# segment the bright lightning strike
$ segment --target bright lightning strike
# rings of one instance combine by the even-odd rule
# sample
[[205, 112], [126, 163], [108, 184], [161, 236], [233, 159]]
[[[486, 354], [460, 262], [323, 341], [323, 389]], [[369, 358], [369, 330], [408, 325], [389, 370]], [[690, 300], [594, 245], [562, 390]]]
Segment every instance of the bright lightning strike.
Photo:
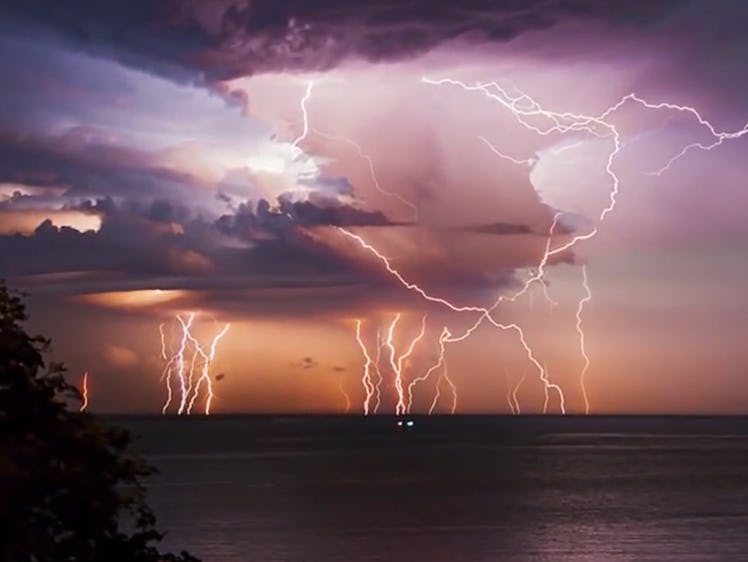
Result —
[[83, 376], [82, 381], [81, 389], [82, 399], [82, 403], [79, 409], [80, 412], [84, 412], [87, 409], [89, 400], [88, 381], [88, 372], [86, 371]]
[[363, 405], [363, 411], [364, 415], [368, 415], [370, 412], [370, 403], [375, 391], [371, 376], [371, 371], [372, 359], [362, 338], [361, 329], [362, 324], [361, 320], [356, 320], [356, 338], [365, 358], [365, 363], [363, 368], [362, 383], [365, 393], [365, 397]]
[[[172, 385], [172, 379], [176, 378], [179, 394], [179, 403], [176, 414], [191, 414], [196, 401], [200, 395], [201, 387], [205, 386], [204, 414], [209, 416], [212, 402], [215, 396], [212, 389], [212, 382], [210, 374], [210, 369], [216, 355], [218, 344], [228, 331], [231, 325], [227, 324], [213, 337], [207, 350], [193, 334], [192, 329], [196, 314], [190, 313], [185, 321], [180, 314], [175, 317], [181, 329], [181, 338], [176, 352], [169, 357], [163, 323], [159, 327], [161, 346], [161, 356], [165, 363], [161, 378], [165, 382], [167, 390], [167, 398], [162, 408], [162, 413], [166, 415], [173, 400], [174, 391]], [[195, 372], [200, 373], [195, 381]], [[187, 359], [189, 352], [191, 357]]]
[[[445, 327], [439, 337], [439, 354], [436, 363], [426, 371], [424, 375], [414, 378], [409, 384], [407, 388], [408, 397], [406, 411], [410, 413], [414, 399], [413, 395], [415, 387], [420, 383], [424, 382], [430, 378], [434, 372], [438, 371], [445, 363], [445, 355], [446, 351], [445, 347], [445, 343], [451, 334], [447, 328]], [[437, 394], [438, 392], [438, 382], [437, 384]]]
[[503, 324], [495, 320], [492, 315], [493, 310], [504, 300], [514, 301], [526, 292], [532, 284], [542, 279], [544, 272], [544, 267], [550, 255], [550, 246], [553, 232], [560, 214], [556, 214], [552, 223], [545, 252], [538, 269], [537, 274], [528, 279], [520, 290], [510, 297], [500, 296], [490, 308], [471, 306], [458, 306], [442, 298], [432, 296], [419, 286], [406, 280], [391, 264], [389, 259], [362, 238], [342, 227], [338, 227], [339, 231], [355, 241], [365, 249], [371, 252], [400, 283], [408, 289], [417, 293], [426, 300], [443, 305], [456, 312], [476, 312], [481, 314], [477, 321], [460, 336], [447, 335], [444, 342], [458, 342], [467, 339], [485, 319], [497, 328], [504, 330], [512, 330], [517, 333], [528, 358], [533, 364], [537, 370], [546, 392], [551, 389], [559, 395], [559, 405], [561, 412], [565, 413], [565, 402], [562, 389], [556, 384], [549, 381], [544, 367], [540, 364], [526, 340], [524, 332], [517, 323]]
[[421, 329], [417, 336], [411, 342], [405, 351], [395, 360], [395, 349], [393, 341], [395, 327], [401, 316], [398, 312], [390, 326], [388, 333], [386, 344], [390, 351], [390, 365], [394, 374], [394, 379], [397, 396], [397, 402], [395, 412], [398, 416], [405, 413], [407, 408], [403, 386], [403, 363], [413, 352], [416, 345], [423, 337], [425, 333], [427, 315], [423, 315]]
[[[364, 362], [361, 380], [365, 395], [363, 403], [363, 414], [377, 413], [381, 403], [381, 385], [383, 381], [383, 376], [379, 367], [381, 354], [381, 349], [386, 347], [388, 351], [388, 363], [393, 376], [393, 385], [395, 389], [396, 402], [394, 412], [399, 416], [408, 412], [412, 401], [412, 382], [408, 388], [409, 399], [406, 399], [404, 374], [407, 360], [412, 356], [416, 347], [425, 335], [427, 315], [422, 317], [420, 330], [410, 342], [404, 347], [402, 352], [398, 355], [395, 334], [395, 330], [402, 316], [401, 313], [397, 313], [390, 324], [383, 341], [381, 337], [381, 332], [377, 330], [376, 349], [376, 355], [374, 359], [363, 339], [361, 331], [362, 324], [361, 320], [356, 320], [356, 339], [364, 357]], [[372, 370], [377, 373], [377, 380], [375, 384], [372, 375]]]
[[576, 313], [576, 317], [577, 321], [576, 326], [580, 339], [580, 348], [581, 354], [584, 360], [584, 365], [580, 374], [580, 385], [582, 392], [585, 408], [585, 414], [589, 414], [590, 408], [585, 382], [585, 376], [590, 365], [590, 360], [586, 352], [585, 345], [585, 335], [582, 329], [582, 313], [585, 304], [591, 300], [592, 296], [588, 281], [586, 263], [582, 267], [583, 285], [586, 292], [584, 297], [580, 301]]
[[307, 84], [304, 96], [301, 101], [301, 108], [303, 120], [303, 126], [300, 135], [291, 143], [294, 148], [294, 158], [298, 157], [304, 151], [299, 147], [299, 143], [305, 139], [309, 131], [309, 122], [307, 106], [306, 105], [311, 96], [314, 85], [314, 82], [310, 80]]
[[[551, 226], [546, 247], [535, 275], [531, 275], [518, 292], [511, 296], [502, 295], [489, 307], [457, 305], [444, 298], [432, 295], [417, 284], [408, 280], [392, 265], [391, 260], [360, 236], [340, 226], [339, 231], [376, 257], [399, 283], [425, 300], [444, 306], [455, 312], [480, 314], [476, 322], [461, 335], [454, 336], [445, 328], [440, 337], [441, 354], [438, 362], [422, 377], [417, 378], [408, 386], [408, 400], [403, 397], [401, 372], [395, 359], [392, 337], [398, 317], [393, 321], [388, 334], [387, 344], [390, 350], [390, 364], [394, 372], [398, 394], [397, 412], [410, 411], [413, 385], [424, 380], [443, 364], [444, 370], [437, 383], [436, 392], [430, 411], [435, 408], [441, 395], [441, 381], [446, 379], [454, 391], [453, 412], [456, 405], [456, 389], [446, 373], [444, 358], [444, 344], [466, 340], [485, 320], [498, 329], [516, 331], [529, 360], [537, 370], [543, 384], [545, 399], [543, 411], [547, 411], [551, 390], [558, 395], [560, 412], [565, 413], [565, 400], [561, 387], [549, 381], [547, 368], [538, 361], [522, 330], [516, 323], [501, 324], [493, 316], [493, 312], [503, 300], [514, 301], [527, 292], [532, 284], [540, 282], [547, 300], [552, 303], [543, 280], [544, 269], [550, 257], [565, 252], [581, 242], [591, 239], [597, 234], [599, 226], [614, 209], [621, 182], [614, 170], [614, 163], [623, 146], [618, 128], [607, 119], [625, 104], [631, 101], [651, 110], [665, 109], [688, 113], [695, 117], [699, 124], [707, 129], [714, 139], [710, 144], [690, 143], [651, 175], [661, 175], [689, 151], [695, 149], [710, 150], [719, 146], [726, 140], [741, 138], [748, 133], [748, 123], [738, 131], [726, 132], [718, 131], [692, 107], [666, 103], [650, 103], [631, 92], [598, 116], [547, 110], [527, 94], [511, 95], [496, 82], [477, 83], [472, 85], [450, 78], [435, 80], [424, 76], [420, 81], [435, 86], [456, 86], [467, 92], [478, 92], [510, 111], [523, 127], [544, 137], [554, 133], [586, 133], [598, 139], [610, 140], [613, 146], [606, 159], [605, 171], [611, 182], [608, 202], [599, 213], [597, 226], [585, 233], [575, 235], [566, 242], [552, 248], [553, 233], [561, 213], [557, 211]], [[365, 413], [369, 413], [369, 402], [377, 392], [376, 412], [381, 374], [378, 369], [379, 357], [374, 362], [360, 338], [360, 321], [357, 325], [357, 338], [366, 358], [363, 381], [366, 392]], [[580, 349], [585, 362], [580, 378], [585, 405], [585, 412], [589, 413], [589, 403], [584, 385], [584, 377], [589, 367], [589, 358], [586, 352], [581, 317], [584, 306], [592, 297], [587, 280], [586, 268], [583, 268], [583, 279], [586, 295], [579, 303], [577, 310], [577, 329], [580, 335]], [[537, 161], [534, 157], [522, 159], [504, 154], [484, 137], [478, 137], [495, 155], [519, 165], [533, 166]], [[310, 81], [301, 104], [304, 121], [302, 133], [293, 143], [296, 148], [309, 131], [306, 103], [311, 95], [313, 85]], [[379, 191], [387, 195], [396, 195], [381, 189], [377, 180], [371, 159], [364, 154], [359, 145], [349, 139], [319, 133], [330, 138], [340, 138], [357, 148], [360, 157], [368, 160], [372, 181]], [[516, 395], [524, 376], [512, 392], [511, 409], [519, 413], [519, 406]], [[379, 382], [375, 387], [370, 376], [372, 363], [379, 374]], [[556, 149], [555, 154], [580, 146], [578, 141]], [[381, 346], [377, 338], [377, 354]]]

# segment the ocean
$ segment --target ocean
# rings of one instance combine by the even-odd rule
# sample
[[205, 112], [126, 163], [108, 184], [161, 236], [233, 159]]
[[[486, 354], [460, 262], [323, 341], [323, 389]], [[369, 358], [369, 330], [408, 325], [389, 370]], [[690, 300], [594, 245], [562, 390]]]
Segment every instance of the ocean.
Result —
[[149, 480], [149, 499], [167, 536], [162, 546], [174, 550], [186, 549], [206, 562], [385, 562], [639, 561], [748, 561], [748, 418], [693, 417], [415, 416], [411, 427], [393, 417], [289, 416], [130, 417], [113, 420], [140, 435], [139, 445], [161, 473]]

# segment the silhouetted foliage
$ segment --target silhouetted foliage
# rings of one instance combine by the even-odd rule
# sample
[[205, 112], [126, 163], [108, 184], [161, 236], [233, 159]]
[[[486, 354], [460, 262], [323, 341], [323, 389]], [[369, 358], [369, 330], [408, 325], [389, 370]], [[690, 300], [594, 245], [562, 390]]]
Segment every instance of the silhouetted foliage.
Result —
[[107, 426], [92, 415], [70, 411], [65, 400], [80, 400], [79, 391], [64, 380], [64, 365], [57, 363], [46, 364], [44, 358], [51, 342], [43, 337], [28, 335], [22, 324], [27, 318], [25, 306], [19, 295], [0, 282], [0, 559], [4, 562], [178, 562], [198, 561], [190, 555], [161, 554], [155, 545], [163, 536], [155, 528], [155, 518], [145, 499], [144, 478], [154, 471], [131, 448], [132, 439], [127, 431]]

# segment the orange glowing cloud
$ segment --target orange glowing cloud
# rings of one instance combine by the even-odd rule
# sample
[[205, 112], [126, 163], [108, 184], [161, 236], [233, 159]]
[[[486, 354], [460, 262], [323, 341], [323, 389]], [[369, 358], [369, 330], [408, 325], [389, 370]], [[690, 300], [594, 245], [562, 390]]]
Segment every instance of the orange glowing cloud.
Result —
[[0, 212], [0, 234], [11, 234], [16, 233], [25, 235], [32, 234], [41, 223], [48, 219], [57, 227], [69, 227], [81, 232], [96, 231], [100, 229], [102, 221], [100, 216], [75, 210], [35, 210], [9, 211]]
[[148, 290], [141, 290], [91, 293], [78, 296], [77, 300], [100, 306], [112, 308], [135, 309], [151, 307], [175, 301], [186, 296], [188, 291], [176, 290], [146, 289]]

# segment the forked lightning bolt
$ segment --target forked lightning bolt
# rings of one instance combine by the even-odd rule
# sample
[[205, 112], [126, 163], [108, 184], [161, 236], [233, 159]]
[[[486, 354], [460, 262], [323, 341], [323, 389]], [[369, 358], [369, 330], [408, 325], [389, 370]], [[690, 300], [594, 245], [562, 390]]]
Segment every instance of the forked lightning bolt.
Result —
[[[177, 414], [191, 414], [195, 403], [200, 395], [201, 387], [205, 386], [204, 414], [209, 415], [214, 394], [212, 388], [210, 369], [216, 355], [218, 344], [228, 331], [230, 326], [226, 324], [213, 338], [207, 351], [193, 334], [192, 329], [196, 314], [190, 313], [186, 320], [180, 315], [175, 316], [181, 330], [181, 336], [176, 352], [169, 356], [167, 350], [167, 343], [164, 331], [164, 324], [160, 324], [159, 328], [161, 343], [161, 356], [165, 363], [161, 379], [165, 382], [167, 390], [167, 398], [162, 408], [162, 413], [166, 415], [173, 400], [172, 378], [176, 378], [179, 390], [179, 405], [177, 409]], [[188, 361], [187, 356], [191, 351], [191, 356]], [[196, 370], [200, 374], [195, 378]]]
[[552, 223], [545, 252], [538, 269], [538, 273], [527, 280], [520, 290], [510, 296], [500, 295], [490, 308], [475, 306], [458, 306], [445, 299], [432, 296], [419, 286], [406, 280], [391, 264], [389, 259], [361, 237], [342, 227], [338, 227], [339, 231], [355, 241], [372, 253], [399, 282], [408, 289], [417, 293], [426, 300], [443, 305], [456, 312], [471, 312], [480, 313], [480, 317], [462, 335], [454, 336], [449, 333], [443, 341], [452, 343], [462, 341], [469, 337], [485, 319], [497, 328], [504, 330], [511, 330], [517, 333], [528, 358], [538, 370], [539, 377], [544, 386], [546, 392], [551, 389], [559, 394], [559, 404], [561, 412], [565, 413], [565, 402], [562, 390], [558, 385], [549, 381], [543, 367], [536, 358], [531, 348], [527, 343], [524, 332], [517, 323], [503, 324], [497, 321], [492, 315], [493, 310], [504, 300], [515, 300], [527, 292], [530, 286], [541, 279], [544, 273], [544, 267], [550, 254], [549, 249], [553, 232], [559, 216], [557, 213]]
[[524, 373], [512, 390], [511, 397], [514, 404], [514, 412], [518, 415], [522, 413], [520, 405], [517, 394], [521, 386], [525, 379], [526, 375]]
[[[401, 313], [396, 313], [386, 332], [386, 337], [382, 343], [379, 330], [377, 331], [376, 348], [376, 356], [372, 359], [372, 354], [364, 342], [361, 331], [362, 324], [360, 320], [356, 320], [356, 339], [362, 351], [364, 358], [363, 372], [361, 380], [365, 395], [363, 405], [363, 414], [377, 413], [381, 402], [381, 385], [383, 377], [379, 366], [382, 348], [386, 347], [388, 351], [388, 363], [393, 376], [393, 383], [396, 401], [394, 411], [398, 416], [406, 413], [412, 400], [412, 382], [408, 387], [409, 398], [406, 398], [404, 374], [407, 360], [412, 356], [418, 344], [425, 336], [427, 315], [422, 317], [420, 330], [407, 345], [403, 346], [403, 351], [398, 354], [395, 334], [397, 325], [402, 317]], [[375, 385], [372, 376], [372, 369], [377, 373], [378, 379]], [[371, 403], [374, 399], [373, 409]]]
[[419, 217], [418, 209], [416, 205], [398, 193], [392, 192], [382, 187], [378, 179], [372, 158], [363, 152], [362, 147], [355, 141], [345, 136], [329, 134], [310, 126], [310, 130], [317, 135], [327, 139], [345, 142], [354, 148], [360, 158], [366, 162], [369, 170], [369, 174], [372, 184], [378, 192], [388, 197], [397, 199], [401, 203], [410, 209], [412, 221], [417, 222]]
[[396, 353], [393, 341], [395, 327], [401, 316], [398, 312], [391, 324], [388, 333], [386, 344], [390, 352], [390, 365], [394, 374], [394, 381], [397, 394], [397, 402], [395, 412], [398, 416], [405, 413], [407, 409], [403, 385], [403, 363], [413, 352], [416, 345], [423, 337], [425, 333], [427, 315], [423, 315], [421, 329], [417, 336], [412, 340], [406, 351], [395, 359]]
[[[451, 335], [448, 329], [444, 326], [439, 338], [439, 354], [434, 365], [427, 370], [424, 375], [414, 378], [409, 384], [407, 388], [408, 399], [407, 400], [406, 410], [409, 414], [412, 408], [414, 397], [414, 390], [417, 385], [426, 381], [443, 366], [446, 370], [445, 343]], [[436, 395], [432, 403], [430, 413], [438, 400], [439, 390], [439, 383], [438, 381], [435, 389]]]
[[361, 330], [362, 324], [361, 320], [356, 320], [356, 338], [365, 358], [365, 363], [363, 369], [362, 384], [364, 388], [365, 396], [363, 404], [363, 409], [364, 415], [368, 415], [370, 412], [370, 403], [374, 395], [375, 389], [371, 377], [371, 371], [372, 359], [364, 342], [362, 337]]
[[[453, 382], [448, 377], [444, 360], [444, 344], [466, 340], [485, 320], [498, 329], [516, 331], [528, 358], [537, 370], [544, 387], [545, 401], [543, 412], [547, 411], [551, 390], [558, 395], [560, 412], [565, 413], [565, 400], [561, 387], [549, 381], [547, 368], [540, 363], [526, 340], [524, 332], [517, 323], [503, 324], [494, 319], [493, 312], [501, 302], [515, 300], [527, 292], [532, 284], [539, 282], [543, 287], [544, 295], [550, 301], [543, 279], [544, 269], [550, 257], [560, 254], [595, 236], [600, 225], [615, 207], [621, 181], [613, 169], [623, 145], [620, 132], [608, 118], [629, 101], [651, 110], [670, 110], [691, 114], [713, 137], [712, 143], [691, 143], [668, 160], [662, 167], [650, 174], [661, 175], [690, 150], [698, 149], [707, 151], [719, 146], [726, 140], [738, 139], [748, 134], [748, 122], [743, 128], [728, 132], [719, 131], [694, 108], [665, 102], [651, 103], [632, 93], [627, 95], [598, 115], [551, 111], [544, 108], [526, 93], [511, 94], [496, 82], [470, 84], [450, 78], [434, 79], [423, 77], [421, 82], [437, 86], [455, 86], [467, 92], [477, 92], [494, 101], [512, 113], [523, 127], [542, 136], [558, 133], [586, 133], [596, 138], [610, 140], [612, 147], [607, 157], [605, 169], [611, 183], [608, 202], [599, 213], [598, 224], [585, 233], [575, 234], [566, 242], [553, 246], [553, 236], [561, 211], [555, 214], [544, 253], [540, 260], [536, 275], [531, 276], [515, 294], [510, 296], [501, 295], [490, 307], [457, 305], [444, 298], [432, 295], [416, 283], [408, 280], [392, 265], [391, 260], [360, 236], [341, 226], [339, 231], [376, 257], [393, 277], [407, 289], [419, 295], [424, 300], [444, 306], [455, 312], [480, 314], [475, 323], [460, 335], [453, 335], [445, 328], [440, 337], [441, 354], [439, 360], [424, 376], [414, 379], [408, 387], [408, 399], [399, 387], [397, 411], [409, 411], [412, 405], [412, 390], [414, 385], [426, 379], [440, 367], [444, 366], [430, 410], [435, 408], [441, 394], [440, 383], [444, 378], [454, 390]], [[580, 300], [577, 309], [577, 329], [580, 335], [580, 350], [584, 359], [584, 364], [580, 378], [586, 413], [590, 410], [584, 379], [590, 364], [582, 329], [582, 314], [585, 304], [592, 298], [586, 270], [583, 266], [583, 282], [586, 296]], [[366, 392], [365, 413], [369, 411], [368, 404], [379, 387], [373, 384], [370, 371], [373, 361], [360, 340], [360, 322], [357, 327], [357, 337], [366, 357], [363, 381]], [[485, 138], [478, 137], [494, 154], [517, 164], [534, 166], [536, 157], [519, 158], [505, 154]], [[296, 148], [309, 131], [306, 103], [311, 95], [313, 83], [309, 83], [301, 105], [304, 121], [302, 133], [293, 143]], [[375, 175], [372, 162], [353, 141], [340, 137], [356, 147], [360, 156], [368, 161], [372, 180], [379, 191], [388, 195], [396, 195], [381, 189]], [[516, 394], [524, 376], [512, 392], [511, 408], [515, 411], [520, 412]], [[398, 369], [390, 341], [390, 362], [398, 380]], [[580, 145], [580, 140], [556, 149], [556, 154]], [[332, 139], [336, 136], [319, 133]], [[391, 335], [396, 319], [389, 330]]]

